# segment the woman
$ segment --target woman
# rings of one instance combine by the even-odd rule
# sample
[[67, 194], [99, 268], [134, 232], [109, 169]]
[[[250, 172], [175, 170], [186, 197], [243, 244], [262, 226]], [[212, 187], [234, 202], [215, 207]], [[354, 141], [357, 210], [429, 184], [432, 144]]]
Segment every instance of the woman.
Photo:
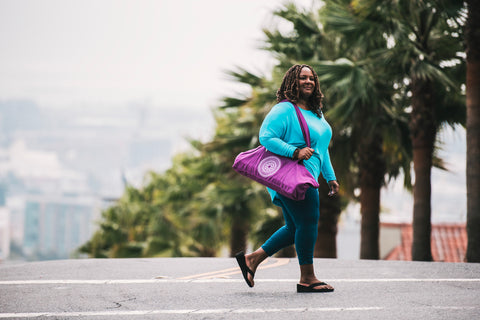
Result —
[[[274, 106], [264, 120], [259, 135], [260, 143], [270, 151], [279, 155], [303, 160], [304, 165], [313, 176], [318, 179], [320, 172], [327, 181], [330, 187], [329, 196], [337, 193], [339, 188], [329, 156], [328, 147], [332, 134], [331, 128], [322, 115], [322, 94], [319, 87], [318, 77], [313, 68], [307, 65], [294, 65], [286, 72], [281, 85], [277, 92], [277, 98], [278, 104]], [[257, 268], [260, 263], [283, 248], [295, 244], [300, 266], [300, 280], [297, 286], [297, 292], [330, 292], [335, 289], [331, 286], [318, 280], [314, 272], [313, 259], [313, 253], [318, 231], [317, 227], [319, 216], [319, 198], [318, 191], [314, 188], [310, 188], [307, 192], [304, 200], [294, 201], [268, 188], [271, 197], [274, 204], [281, 207], [285, 220], [285, 225], [278, 230], [258, 249], [250, 254], [238, 253], [236, 257], [246, 282], [250, 287], [254, 287], [254, 275]], [[308, 125], [311, 139], [311, 148], [307, 147], [303, 136], [293, 104], [299, 107]]]

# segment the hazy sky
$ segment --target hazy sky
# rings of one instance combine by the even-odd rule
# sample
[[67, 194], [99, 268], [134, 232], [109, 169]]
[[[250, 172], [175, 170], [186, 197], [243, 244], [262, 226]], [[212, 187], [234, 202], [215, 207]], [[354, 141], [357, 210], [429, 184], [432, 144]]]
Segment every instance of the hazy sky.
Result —
[[[59, 106], [100, 104], [111, 105], [142, 101], [148, 102], [153, 105], [192, 106], [206, 108], [214, 106], [220, 97], [231, 94], [236, 88], [225, 77], [224, 70], [240, 66], [253, 70], [269, 71], [272, 63], [272, 57], [258, 48], [263, 38], [262, 28], [273, 26], [277, 21], [272, 18], [271, 11], [282, 6], [285, 1], [272, 0], [103, 0], [0, 0], [0, 100], [17, 99], [31, 99], [44, 106]], [[299, 5], [311, 7], [311, 0], [297, 0]]]

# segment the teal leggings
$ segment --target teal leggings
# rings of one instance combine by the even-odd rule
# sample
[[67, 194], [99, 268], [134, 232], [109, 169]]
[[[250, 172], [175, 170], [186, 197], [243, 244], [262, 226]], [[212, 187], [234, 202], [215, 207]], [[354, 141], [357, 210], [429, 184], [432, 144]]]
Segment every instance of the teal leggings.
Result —
[[285, 221], [285, 225], [276, 231], [262, 246], [263, 250], [270, 256], [276, 253], [281, 249], [294, 244], [296, 250], [300, 265], [313, 264], [313, 254], [318, 232], [319, 208], [319, 199], [318, 190], [314, 188], [308, 188], [305, 199], [300, 201], [294, 201], [277, 193], [273, 201], [274, 204], [282, 208]]

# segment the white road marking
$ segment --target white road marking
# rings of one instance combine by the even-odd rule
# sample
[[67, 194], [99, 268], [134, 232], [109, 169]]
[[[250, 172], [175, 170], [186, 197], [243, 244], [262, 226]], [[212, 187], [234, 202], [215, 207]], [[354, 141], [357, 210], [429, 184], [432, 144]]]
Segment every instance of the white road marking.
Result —
[[[68, 285], [100, 285], [133, 284], [154, 284], [177, 283], [243, 283], [244, 279], [226, 279], [222, 278], [196, 279], [180, 279], [165, 278], [161, 279], [100, 279], [96, 280], [86, 279], [71, 280], [67, 279], [35, 280], [0, 280], [0, 285], [49, 285], [53, 284], [57, 285], [61, 284]], [[344, 282], [348, 283], [363, 282], [448, 282], [480, 282], [480, 278], [432, 278], [428, 279], [422, 278], [376, 278], [374, 279], [322, 279], [323, 281], [335, 283]], [[298, 282], [298, 279], [256, 279], [256, 282]]]
[[[301, 312], [342, 312], [377, 311], [388, 309], [384, 307], [374, 307], [341, 307], [297, 308], [268, 308], [246, 309], [182, 309], [160, 310], [116, 311], [96, 311], [74, 312], [42, 312], [20, 313], [0, 313], [0, 318], [4, 319], [13, 318], [19, 319], [20, 318], [53, 317], [91, 317], [98, 316], [107, 317], [130, 316], [139, 316], [161, 314], [222, 314], [235, 313], [242, 314], [265, 313], [279, 313], [292, 312], [296, 313]], [[461, 307], [455, 306], [428, 306], [428, 308], [440, 309], [445, 311], [452, 310], [475, 310], [480, 309], [478, 306], [465, 306]]]
[[246, 314], [255, 313], [304, 312], [333, 312], [356, 311], [375, 311], [384, 309], [379, 307], [329, 307], [327, 308], [299, 308], [251, 309], [201, 309], [157, 310], [120, 311], [98, 311], [76, 312], [51, 312], [13, 313], [0, 313], [0, 318], [24, 318], [47, 317], [86, 317], [101, 316], [105, 317], [126, 316], [136, 316], [162, 314], [216, 314], [239, 313]]

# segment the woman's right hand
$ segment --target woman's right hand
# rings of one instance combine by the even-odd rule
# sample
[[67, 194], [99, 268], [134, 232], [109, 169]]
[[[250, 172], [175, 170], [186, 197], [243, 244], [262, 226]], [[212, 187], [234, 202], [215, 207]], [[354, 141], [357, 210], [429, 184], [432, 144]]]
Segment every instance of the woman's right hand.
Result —
[[314, 149], [307, 147], [305, 147], [299, 151], [298, 158], [300, 160], [307, 160], [313, 155], [314, 151]]

